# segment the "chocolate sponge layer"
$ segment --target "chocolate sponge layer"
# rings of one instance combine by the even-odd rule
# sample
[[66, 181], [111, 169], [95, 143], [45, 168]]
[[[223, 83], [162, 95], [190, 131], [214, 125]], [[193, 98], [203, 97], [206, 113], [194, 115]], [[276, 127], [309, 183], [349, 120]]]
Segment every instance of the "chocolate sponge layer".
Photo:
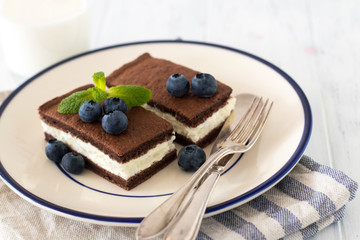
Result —
[[143, 86], [151, 90], [153, 94], [152, 98], [147, 104], [171, 115], [172, 115], [179, 121], [190, 127], [195, 127], [203, 122], [227, 102], [232, 91], [230, 87], [218, 81], [218, 86], [215, 95], [209, 98], [202, 98], [198, 97], [191, 92], [187, 95], [181, 98], [176, 98], [170, 95], [166, 89], [166, 83], [168, 78], [173, 74], [177, 73], [182, 74], [190, 81], [199, 72], [167, 60], [152, 57], [150, 54], [146, 53], [134, 60], [122, 66], [113, 72], [106, 78], [108, 86], [113, 86], [121, 84], [126, 85], [130, 84]]
[[102, 129], [101, 122], [90, 123], [86, 123], [81, 120], [77, 114], [62, 114], [57, 112], [58, 105], [62, 99], [74, 92], [87, 89], [93, 85], [87, 85], [76, 89], [62, 96], [53, 99], [45, 103], [38, 108], [40, 117], [46, 124], [62, 130], [80, 139], [93, 145], [119, 163], [125, 163], [132, 159], [142, 155], [160, 143], [168, 140], [171, 138], [173, 131], [172, 125], [155, 114], [140, 107], [134, 107], [129, 109], [126, 113], [128, 120], [128, 126], [126, 130], [119, 135], [111, 135], [107, 133]]

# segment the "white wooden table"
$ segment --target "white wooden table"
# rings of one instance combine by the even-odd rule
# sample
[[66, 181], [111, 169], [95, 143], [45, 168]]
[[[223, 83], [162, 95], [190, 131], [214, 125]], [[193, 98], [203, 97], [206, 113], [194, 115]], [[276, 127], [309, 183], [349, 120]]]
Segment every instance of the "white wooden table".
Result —
[[[360, 143], [360, 36], [360, 0], [292, 0], [288, 1], [274, 0], [261, 0], [255, 1], [231, 0], [219, 1], [211, 0], [183, 1], [147, 0], [127, 1], [112, 0], [98, 1], [92, 0], [92, 49], [123, 43], [137, 41], [181, 38], [185, 40], [202, 41], [224, 45], [244, 50], [272, 62], [291, 76], [301, 86], [308, 98], [312, 108], [314, 125], [311, 139], [305, 153], [321, 163], [343, 171], [360, 183]], [[315, 239], [360, 239], [360, 196], [347, 206], [346, 215], [343, 221], [333, 225], [316, 235]], [[0, 91], [15, 89], [25, 78], [15, 76], [6, 69], [0, 49]]]

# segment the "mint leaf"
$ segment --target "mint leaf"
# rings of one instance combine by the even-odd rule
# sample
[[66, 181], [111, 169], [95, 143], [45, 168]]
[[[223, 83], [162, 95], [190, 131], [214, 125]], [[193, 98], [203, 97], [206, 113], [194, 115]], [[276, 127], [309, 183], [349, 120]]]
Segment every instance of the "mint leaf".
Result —
[[82, 105], [85, 101], [94, 100], [98, 102], [103, 102], [106, 98], [111, 97], [119, 97], [125, 101], [128, 107], [138, 106], [142, 105], [146, 103], [150, 100], [152, 96], [152, 92], [144, 87], [132, 85], [120, 85], [110, 88], [106, 92], [106, 80], [104, 72], [98, 72], [93, 74], [93, 80], [96, 86], [82, 91], [76, 92], [65, 98], [61, 101], [58, 107], [58, 113], [69, 114], [77, 113]]
[[86, 90], [76, 92], [65, 98], [61, 101], [58, 107], [58, 112], [60, 113], [69, 114], [76, 113], [78, 112], [80, 107], [85, 101], [92, 100], [94, 99], [93, 94], [94, 91], [91, 88]]
[[90, 88], [87, 90], [92, 91], [93, 100], [98, 101], [96, 102], [101, 102], [105, 100], [107, 97], [107, 92], [97, 87], [92, 87], [94, 88]]
[[121, 85], [113, 87], [112, 87], [108, 89], [108, 97], [119, 97], [125, 101], [128, 107], [138, 106], [142, 105], [146, 103], [150, 100], [152, 96], [152, 92], [149, 90], [143, 87], [132, 85]]
[[106, 81], [104, 72], [98, 72], [93, 74], [93, 80], [96, 86], [97, 87], [102, 90], [105, 91], [106, 89]]

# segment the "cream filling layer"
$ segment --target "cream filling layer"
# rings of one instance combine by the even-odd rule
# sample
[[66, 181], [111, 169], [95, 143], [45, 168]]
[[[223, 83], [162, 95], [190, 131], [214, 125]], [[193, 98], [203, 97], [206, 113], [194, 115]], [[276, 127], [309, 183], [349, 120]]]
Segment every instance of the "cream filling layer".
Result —
[[226, 105], [220, 108], [209, 117], [202, 123], [196, 127], [190, 127], [184, 124], [179, 121], [172, 115], [168, 113], [164, 113], [156, 108], [152, 107], [147, 104], [143, 105], [144, 108], [155, 113], [160, 117], [166, 120], [172, 124], [174, 129], [177, 133], [186, 137], [194, 142], [196, 142], [204, 137], [212, 130], [217, 127], [225, 121], [230, 114], [233, 109], [235, 108], [236, 98], [232, 97], [227, 101]]
[[117, 175], [126, 180], [140, 172], [148, 168], [153, 164], [158, 161], [162, 160], [164, 156], [175, 149], [174, 141], [175, 137], [174, 135], [167, 141], [157, 144], [154, 148], [150, 149], [147, 153], [131, 160], [131, 161], [124, 163], [120, 163], [112, 159], [107, 155], [89, 143], [87, 143], [76, 137], [70, 134], [51, 126], [47, 124], [43, 121], [41, 121], [42, 126], [45, 132], [49, 134], [55, 138], [63, 142], [75, 151], [89, 159], [100, 167], [113, 174]]

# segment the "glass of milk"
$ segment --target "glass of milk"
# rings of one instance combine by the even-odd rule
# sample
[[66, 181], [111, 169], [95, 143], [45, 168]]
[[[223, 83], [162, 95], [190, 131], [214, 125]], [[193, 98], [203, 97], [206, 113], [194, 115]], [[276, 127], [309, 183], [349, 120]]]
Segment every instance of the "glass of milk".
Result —
[[0, 32], [3, 56], [8, 68], [14, 73], [24, 77], [28, 77], [33, 75], [45, 68], [61, 60], [90, 49], [90, 17], [89, 8], [87, 0], [3, 0], [0, 12]]

